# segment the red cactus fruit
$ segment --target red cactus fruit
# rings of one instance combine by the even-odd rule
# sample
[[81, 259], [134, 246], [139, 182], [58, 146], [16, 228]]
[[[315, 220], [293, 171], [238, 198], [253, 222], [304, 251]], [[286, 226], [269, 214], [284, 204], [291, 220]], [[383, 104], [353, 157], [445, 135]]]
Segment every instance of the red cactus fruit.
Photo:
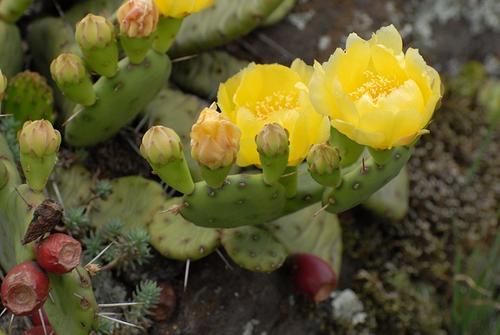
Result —
[[[32, 321], [35, 326], [41, 326], [42, 324], [42, 319], [41, 321], [39, 310], [35, 310], [31, 315], [31, 317]], [[44, 322], [45, 326], [50, 325], [50, 323], [47, 316], [43, 308], [41, 309]]]
[[50, 236], [39, 243], [36, 256], [38, 262], [43, 269], [51, 273], [62, 274], [70, 272], [79, 265], [82, 251], [82, 247], [80, 243], [69, 235], [58, 233], [50, 235]]
[[[26, 331], [25, 331], [24, 335], [45, 335], [45, 333], [43, 327], [44, 326], [36, 326], [32, 328]], [[46, 326], [46, 328], [47, 334], [51, 335], [55, 335], [55, 334], [50, 326]]]
[[47, 298], [49, 293], [49, 280], [47, 276], [34, 261], [27, 261], [14, 267], [10, 271], [5, 277], [1, 287], [1, 296], [3, 305], [14, 315], [21, 316], [30, 315], [33, 311], [37, 310], [43, 305]]
[[293, 258], [293, 279], [297, 291], [306, 295], [310, 299], [315, 302], [320, 302], [327, 299], [332, 291], [336, 288], [337, 282], [337, 277], [331, 266], [324, 260], [312, 254], [296, 254]]

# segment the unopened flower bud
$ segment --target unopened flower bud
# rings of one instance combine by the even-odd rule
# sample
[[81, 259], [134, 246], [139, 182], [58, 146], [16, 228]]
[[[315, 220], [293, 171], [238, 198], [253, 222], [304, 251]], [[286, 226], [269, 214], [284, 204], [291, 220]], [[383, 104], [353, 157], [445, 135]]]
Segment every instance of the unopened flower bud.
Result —
[[35, 121], [29, 121], [25, 122], [22, 129], [19, 134], [20, 153], [33, 155], [39, 158], [57, 153], [61, 142], [61, 136], [59, 131], [55, 130], [50, 122], [46, 120], [39, 120]]
[[183, 154], [181, 140], [174, 130], [163, 126], [154, 126], [147, 131], [142, 140], [142, 144], [140, 148], [141, 153], [145, 159], [152, 164], [159, 165], [163, 165], [173, 160], [178, 160], [183, 158]]
[[193, 158], [203, 165], [213, 170], [232, 165], [235, 161], [239, 148], [239, 144], [241, 133], [237, 126], [227, 120], [219, 113], [215, 110], [210, 108], [205, 108], [201, 113], [196, 123], [193, 125], [191, 133], [191, 151]]
[[120, 33], [130, 38], [143, 37], [149, 36], [156, 30], [159, 18], [159, 12], [153, 0], [128, 0], [117, 10], [117, 17], [120, 27]]
[[272, 124], [267, 124], [256, 137], [256, 142], [258, 151], [262, 154], [271, 157], [281, 155], [289, 151], [289, 138], [287, 130], [277, 123]]
[[89, 14], [81, 20], [76, 26], [76, 31], [75, 36], [76, 40], [82, 49], [103, 48], [115, 40], [114, 31], [114, 27], [105, 17]]
[[3, 74], [1, 70], [0, 71], [0, 101], [2, 100], [4, 93], [7, 87], [7, 79]]
[[56, 81], [57, 85], [64, 95], [76, 102], [86, 106], [91, 105], [95, 102], [95, 94], [91, 80], [83, 61], [79, 56], [69, 53], [63, 53], [53, 60], [50, 67], [52, 78]]
[[307, 157], [307, 161], [311, 175], [317, 182], [325, 186], [335, 187], [340, 180], [340, 164], [341, 158], [338, 149], [335, 148], [327, 144], [317, 144], [312, 146]]

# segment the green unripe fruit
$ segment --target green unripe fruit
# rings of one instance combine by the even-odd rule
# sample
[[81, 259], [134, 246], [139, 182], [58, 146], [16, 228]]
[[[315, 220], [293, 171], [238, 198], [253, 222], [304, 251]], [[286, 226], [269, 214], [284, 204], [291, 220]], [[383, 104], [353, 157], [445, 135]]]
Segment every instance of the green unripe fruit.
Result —
[[277, 123], [265, 125], [263, 129], [258, 134], [255, 139], [260, 158], [261, 166], [265, 183], [270, 184], [277, 182], [285, 171], [287, 167], [289, 155], [289, 136], [287, 130]]
[[147, 131], [143, 138], [140, 150], [144, 158], [152, 164], [166, 164], [173, 160], [178, 160], [183, 158], [183, 154], [181, 140], [174, 130], [163, 126], [154, 126]]
[[83, 61], [79, 56], [69, 53], [63, 53], [56, 58], [51, 64], [50, 69], [52, 77], [56, 82], [58, 86], [65, 96], [76, 102], [86, 106], [94, 104], [96, 98], [92, 83]]
[[339, 152], [337, 149], [327, 144], [317, 144], [312, 146], [307, 157], [307, 161], [311, 175], [321, 185], [333, 187], [337, 186], [340, 181], [340, 162], [341, 160]]

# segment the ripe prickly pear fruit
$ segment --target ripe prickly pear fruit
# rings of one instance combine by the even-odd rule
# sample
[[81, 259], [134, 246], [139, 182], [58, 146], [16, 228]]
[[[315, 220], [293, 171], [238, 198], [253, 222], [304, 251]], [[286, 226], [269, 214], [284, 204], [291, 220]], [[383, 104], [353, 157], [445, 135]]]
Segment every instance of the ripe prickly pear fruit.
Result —
[[17, 316], [26, 316], [39, 309], [45, 302], [49, 293], [49, 280], [47, 276], [34, 261], [27, 261], [12, 268], [6, 276], [1, 286], [1, 292], [2, 304], [13, 314]]
[[293, 279], [297, 291], [306, 295], [311, 300], [317, 303], [327, 299], [332, 291], [336, 288], [337, 282], [337, 277], [331, 266], [324, 260], [312, 254], [296, 254], [293, 258]]
[[70, 272], [80, 264], [82, 249], [81, 243], [68, 235], [60, 233], [56, 233], [51, 235], [39, 243], [36, 254], [37, 261], [44, 270], [51, 273], [62, 274]]
[[52, 335], [56, 335], [50, 326], [46, 326], [46, 333], [44, 330], [43, 326], [39, 325], [41, 326], [36, 326], [26, 331], [25, 331], [24, 335], [43, 335], [47, 334]]

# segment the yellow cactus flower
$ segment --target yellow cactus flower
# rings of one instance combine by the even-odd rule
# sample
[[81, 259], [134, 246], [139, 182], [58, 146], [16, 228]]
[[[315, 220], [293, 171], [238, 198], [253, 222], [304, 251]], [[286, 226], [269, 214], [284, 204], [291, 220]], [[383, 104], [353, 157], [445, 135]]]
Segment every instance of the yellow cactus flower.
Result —
[[238, 126], [242, 133], [240, 149], [236, 163], [241, 166], [260, 165], [260, 160], [255, 141], [256, 136], [266, 124], [277, 123], [289, 132], [290, 149], [288, 166], [296, 166], [305, 158], [311, 145], [324, 142], [328, 139], [330, 127], [328, 118], [317, 113], [310, 101], [307, 86], [313, 69], [300, 60], [295, 60], [291, 67], [276, 64], [264, 65], [251, 64], [239, 73], [220, 85], [218, 93], [218, 103], [224, 115]]
[[393, 147], [410, 144], [418, 136], [426, 132], [425, 127], [429, 122], [442, 95], [440, 77], [436, 70], [428, 66], [417, 50], [410, 48], [404, 54], [402, 39], [395, 27], [392, 25], [379, 29], [368, 42], [352, 32], [348, 37], [345, 50], [338, 48], [328, 61], [322, 65], [316, 63], [309, 87], [312, 102], [318, 112], [331, 117], [333, 127], [355, 142], [377, 149], [389, 149]]
[[174, 18], [182, 18], [190, 14], [198, 12], [213, 5], [216, 0], [155, 0], [156, 4], [160, 11], [163, 16]]
[[191, 153], [193, 158], [200, 163], [212, 170], [230, 166], [235, 162], [238, 150], [241, 133], [237, 126], [224, 118], [221, 114], [212, 108], [205, 108], [201, 113], [196, 123], [193, 125], [191, 133]]

